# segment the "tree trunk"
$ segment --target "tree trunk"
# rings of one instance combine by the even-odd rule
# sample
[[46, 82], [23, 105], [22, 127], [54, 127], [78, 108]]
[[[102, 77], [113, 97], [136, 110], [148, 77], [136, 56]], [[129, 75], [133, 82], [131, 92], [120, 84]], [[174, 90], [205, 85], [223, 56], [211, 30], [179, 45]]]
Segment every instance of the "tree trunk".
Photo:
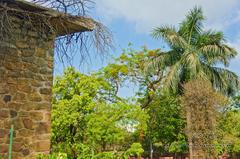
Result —
[[151, 139], [150, 141], [150, 159], [153, 159], [153, 151]]

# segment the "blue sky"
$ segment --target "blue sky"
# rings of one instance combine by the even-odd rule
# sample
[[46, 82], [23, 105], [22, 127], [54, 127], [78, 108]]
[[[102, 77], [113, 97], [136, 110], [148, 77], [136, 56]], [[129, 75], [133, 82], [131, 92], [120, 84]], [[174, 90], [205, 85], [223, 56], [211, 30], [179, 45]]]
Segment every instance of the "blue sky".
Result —
[[[185, 16], [189, 10], [195, 6], [202, 6], [206, 19], [205, 28], [219, 30], [224, 32], [228, 44], [236, 48], [240, 53], [240, 0], [98, 0], [96, 4], [96, 18], [99, 19], [112, 30], [116, 44], [117, 50], [113, 53], [118, 56], [121, 52], [121, 48], [127, 47], [128, 42], [132, 42], [134, 44], [134, 48], [138, 49], [142, 46], [145, 45], [151, 48], [158, 48], [164, 46], [161, 42], [151, 38], [150, 34], [153, 28], [162, 25], [178, 25]], [[230, 69], [236, 72], [240, 75], [240, 54], [238, 57], [231, 61]]]
[[[150, 35], [152, 28], [163, 25], [177, 25], [182, 21], [189, 10], [195, 6], [202, 6], [206, 18], [205, 29], [213, 29], [223, 31], [228, 44], [236, 48], [240, 52], [240, 0], [96, 0], [96, 4], [95, 9], [91, 12], [91, 16], [105, 24], [112, 32], [114, 37], [116, 50], [110, 52], [110, 56], [103, 61], [99, 58], [93, 58], [91, 66], [83, 66], [85, 71], [89, 71], [96, 70], [101, 67], [112, 61], [111, 57], [120, 55], [123, 48], [126, 48], [129, 42], [133, 43], [135, 49], [140, 49], [141, 46], [146, 46], [149, 48], [161, 48], [163, 45], [161, 41], [152, 39]], [[235, 60], [232, 60], [229, 68], [240, 75], [240, 53]], [[56, 68], [56, 72], [61, 72], [62, 69], [60, 65], [59, 68]], [[78, 60], [73, 63], [78, 67]], [[79, 59], [81, 57], [77, 57], [74, 59]]]
[[[177, 25], [182, 21], [189, 10], [195, 6], [201, 6], [206, 17], [206, 21], [205, 25], [206, 29], [210, 28], [216, 30], [223, 31], [228, 44], [236, 48], [240, 52], [240, 0], [96, 0], [96, 5], [91, 16], [105, 24], [112, 32], [114, 37], [116, 50], [110, 52], [109, 57], [104, 60], [96, 57], [94, 53], [91, 64], [80, 67], [86, 72], [94, 71], [106, 65], [107, 63], [112, 62], [112, 56], [116, 57], [121, 54], [121, 50], [127, 47], [129, 42], [134, 43], [133, 48], [138, 50], [142, 46], [146, 46], [151, 49], [164, 47], [161, 41], [152, 39], [150, 35], [152, 28], [163, 25]], [[232, 60], [229, 69], [240, 75], [240, 54], [236, 58]], [[57, 63], [55, 71], [58, 75], [62, 70], [62, 67]], [[123, 94], [134, 88], [127, 88], [122, 91]], [[78, 67], [78, 61], [75, 59], [74, 65]], [[74, 58], [78, 59], [79, 57]]]

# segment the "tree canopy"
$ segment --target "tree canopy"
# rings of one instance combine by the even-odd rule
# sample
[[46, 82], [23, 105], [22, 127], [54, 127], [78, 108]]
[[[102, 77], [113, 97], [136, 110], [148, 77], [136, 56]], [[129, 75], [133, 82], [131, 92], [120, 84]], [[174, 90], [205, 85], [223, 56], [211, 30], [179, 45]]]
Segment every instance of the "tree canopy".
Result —
[[157, 39], [162, 39], [166, 43], [167, 43], [170, 49], [165, 52], [161, 50], [157, 52], [157, 57], [155, 57], [148, 62], [148, 66], [147, 70], [151, 75], [151, 72], [156, 70], [156, 68], [160, 68], [164, 73], [164, 77], [162, 81], [162, 85], [173, 92], [181, 92], [181, 85], [195, 78], [200, 77], [209, 80], [216, 89], [221, 91], [227, 94], [235, 93], [239, 85], [239, 81], [238, 76], [234, 73], [226, 69], [221, 67], [217, 67], [217, 65], [222, 64], [225, 66], [229, 66], [229, 60], [235, 57], [237, 53], [235, 49], [227, 45], [226, 41], [222, 32], [218, 31], [210, 30], [205, 30], [203, 26], [204, 19], [203, 13], [201, 8], [195, 7], [187, 15], [184, 21], [182, 21], [178, 27], [170, 26], [163, 26], [155, 28], [152, 33], [152, 36]]

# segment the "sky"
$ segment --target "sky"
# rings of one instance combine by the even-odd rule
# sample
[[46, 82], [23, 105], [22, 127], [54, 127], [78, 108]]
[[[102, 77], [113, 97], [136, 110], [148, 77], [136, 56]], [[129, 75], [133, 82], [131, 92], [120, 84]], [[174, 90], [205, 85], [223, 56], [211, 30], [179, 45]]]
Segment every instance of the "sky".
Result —
[[[150, 35], [153, 28], [164, 25], [178, 25], [185, 17], [189, 10], [196, 6], [202, 7], [206, 20], [204, 25], [206, 29], [211, 29], [219, 31], [223, 31], [226, 40], [228, 44], [236, 49], [240, 53], [240, 0], [96, 0], [96, 5], [92, 12], [91, 16], [95, 19], [102, 22], [104, 24], [112, 31], [116, 50], [110, 52], [108, 58], [103, 60], [94, 55], [90, 65], [85, 65], [83, 70], [89, 72], [97, 70], [109, 63], [113, 62], [112, 56], [117, 57], [122, 53], [122, 49], [127, 47], [129, 42], [133, 43], [133, 48], [137, 50], [143, 46], [147, 46], [150, 49], [162, 48], [164, 45], [162, 41], [153, 39]], [[230, 62], [229, 69], [240, 75], [240, 54]], [[57, 64], [55, 71], [58, 75], [62, 70], [62, 66]], [[135, 89], [133, 88], [124, 88], [121, 94], [130, 94], [128, 89]], [[78, 62], [76, 59], [73, 65], [78, 66]], [[79, 56], [74, 59], [80, 58]]]
[[[97, 0], [95, 12], [96, 19], [98, 19], [111, 29], [113, 33], [116, 45], [116, 50], [114, 53], [116, 56], [120, 54], [122, 48], [126, 48], [129, 42], [133, 43], [135, 49], [140, 49], [141, 46], [145, 45], [149, 48], [159, 48], [163, 47], [162, 41], [154, 40], [150, 35], [153, 28], [164, 25], [178, 25], [185, 17], [189, 10], [196, 6], [202, 7], [206, 19], [205, 28], [223, 31], [228, 44], [236, 49], [240, 52], [240, 0]], [[240, 75], [240, 54], [232, 62], [228, 68]]]

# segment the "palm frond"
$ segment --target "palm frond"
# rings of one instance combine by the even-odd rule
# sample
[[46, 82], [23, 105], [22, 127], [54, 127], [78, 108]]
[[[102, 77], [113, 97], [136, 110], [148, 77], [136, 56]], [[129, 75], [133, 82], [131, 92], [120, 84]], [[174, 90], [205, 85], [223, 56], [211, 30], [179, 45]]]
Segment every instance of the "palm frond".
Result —
[[224, 32], [216, 31], [209, 30], [207, 31], [202, 32], [199, 36], [196, 37], [196, 43], [194, 43], [195, 46], [199, 48], [206, 45], [220, 44], [225, 41], [225, 39], [223, 33]]
[[203, 63], [202, 62], [202, 67], [205, 78], [207, 78], [213, 84], [214, 88], [215, 88], [226, 94], [230, 94], [238, 89], [240, 85], [238, 77], [236, 74], [226, 69], [217, 67], [212, 67]]
[[163, 70], [175, 64], [180, 58], [180, 54], [178, 52], [172, 51], [168, 51], [170, 52], [162, 52], [158, 53], [158, 56], [147, 61], [146, 60], [145, 68], [146, 69], [144, 69], [147, 74], [151, 74], [153, 72], [158, 69], [162, 69]]
[[187, 76], [186, 74], [187, 77], [184, 77], [188, 80], [196, 78], [196, 77], [200, 70], [200, 63], [199, 59], [195, 53], [191, 52], [186, 52], [182, 55], [181, 62], [186, 68], [187, 72], [189, 72]]
[[181, 65], [180, 61], [178, 62], [174, 65], [168, 68], [169, 70], [167, 74], [163, 80], [163, 84], [162, 82], [164, 88], [173, 92], [177, 92], [179, 87], [179, 83], [181, 83], [181, 78], [180, 78], [182, 73], [183, 65]]
[[226, 66], [230, 65], [229, 64], [229, 60], [237, 55], [237, 51], [233, 48], [232, 48], [225, 44], [212, 44], [210, 45], [202, 46], [199, 50], [202, 56], [203, 56], [203, 60], [207, 63], [212, 65], [218, 63], [216, 62], [220, 62], [222, 63]]
[[165, 80], [161, 81], [162, 85], [170, 90], [176, 91], [180, 88], [182, 84], [196, 78], [200, 76], [208, 80], [212, 83], [215, 88], [227, 94], [236, 90], [239, 86], [239, 80], [237, 75], [230, 71], [226, 69], [214, 67], [217, 64], [224, 64], [226, 67], [229, 63], [230, 59], [237, 55], [237, 51], [233, 48], [227, 45], [222, 32], [214, 31], [210, 30], [206, 31], [203, 30], [203, 23], [204, 17], [201, 8], [197, 7], [190, 11], [185, 20], [181, 23], [178, 32], [175, 27], [166, 26], [155, 28], [152, 33], [152, 36], [157, 39], [163, 39], [169, 46], [171, 50], [168, 52], [161, 53], [149, 61], [147, 61], [146, 69], [145, 69], [147, 73], [154, 71], [158, 68], [162, 69], [164, 73], [164, 79]]
[[164, 42], [168, 43], [171, 47], [176, 47], [185, 48], [187, 46], [187, 42], [179, 35], [174, 27], [164, 26], [162, 27], [158, 27], [153, 30], [152, 34], [151, 34], [153, 38], [157, 39], [161, 39], [165, 41]]
[[180, 25], [179, 33], [188, 43], [192, 43], [192, 39], [196, 36], [202, 32], [203, 25], [202, 21], [203, 23], [204, 18], [202, 10], [200, 7], [195, 7], [194, 9], [190, 10], [190, 11], [186, 17], [186, 18]]

